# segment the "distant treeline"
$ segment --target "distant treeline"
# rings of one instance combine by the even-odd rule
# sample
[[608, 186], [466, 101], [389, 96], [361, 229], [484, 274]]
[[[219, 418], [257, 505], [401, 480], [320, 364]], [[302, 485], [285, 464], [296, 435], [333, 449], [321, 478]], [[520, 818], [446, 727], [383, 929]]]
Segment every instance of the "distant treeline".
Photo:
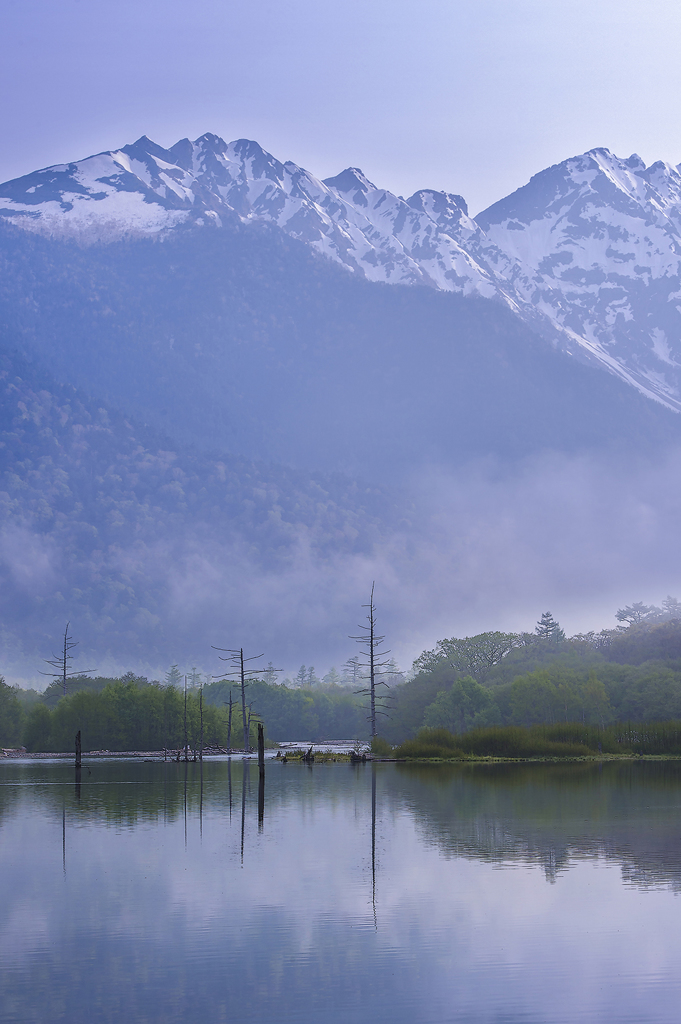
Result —
[[[445, 639], [415, 660], [411, 678], [401, 684], [391, 679], [388, 719], [382, 719], [381, 736], [392, 745], [412, 739], [424, 728], [443, 729], [459, 737], [481, 728], [574, 725], [597, 727], [602, 733], [615, 723], [681, 720], [681, 605], [669, 597], [661, 608], [636, 604], [618, 611], [619, 628], [568, 638], [549, 612], [544, 613], [534, 632], [520, 634], [489, 632], [470, 637]], [[71, 750], [76, 730], [81, 729], [84, 748], [119, 750], [177, 748], [184, 743], [184, 698], [181, 688], [128, 674], [121, 679], [76, 677], [68, 680], [67, 696], [55, 682], [43, 694], [0, 686], [0, 741], [5, 747], [24, 743], [29, 750]], [[257, 720], [263, 722], [269, 740], [311, 740], [368, 738], [366, 699], [349, 688], [335, 685], [279, 685], [270, 681], [252, 680], [246, 689], [253, 734]], [[205, 744], [227, 745], [229, 691], [233, 697], [232, 747], [241, 746], [243, 734], [238, 685], [224, 681], [203, 686]], [[198, 744], [199, 689], [195, 686], [188, 691], [188, 733], [191, 746]]]
[[[129, 674], [121, 679], [74, 677], [68, 681], [69, 693], [64, 697], [59, 684], [52, 684], [43, 695], [30, 691], [21, 691], [0, 682], [0, 743], [6, 747], [22, 744], [30, 751], [68, 751], [73, 749], [75, 733], [81, 730], [83, 750], [142, 750], [179, 749], [185, 742], [184, 722], [185, 706], [183, 690]], [[294, 739], [354, 738], [367, 735], [366, 713], [355, 695], [340, 687], [302, 691], [253, 679], [247, 687], [251, 742], [255, 741], [257, 722], [264, 722], [269, 740]], [[238, 688], [223, 681], [203, 686], [203, 744], [227, 748], [229, 741], [229, 693], [233, 691], [231, 747], [243, 748], [243, 723]], [[192, 751], [198, 748], [201, 730], [200, 689], [190, 689], [187, 694], [187, 739]]]

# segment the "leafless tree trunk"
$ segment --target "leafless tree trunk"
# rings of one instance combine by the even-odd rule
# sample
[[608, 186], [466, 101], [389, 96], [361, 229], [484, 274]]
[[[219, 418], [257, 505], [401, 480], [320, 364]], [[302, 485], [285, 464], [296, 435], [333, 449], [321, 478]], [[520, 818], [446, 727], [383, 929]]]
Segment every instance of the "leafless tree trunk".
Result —
[[74, 658], [69, 652], [76, 647], [79, 642], [75, 642], [68, 632], [70, 623], [67, 621], [63, 639], [62, 650], [59, 655], [53, 655], [53, 659], [44, 659], [46, 663], [58, 671], [48, 673], [40, 671], [41, 673], [54, 679], [60, 679], [62, 682], [62, 695], [66, 697], [67, 689], [67, 680], [74, 675], [86, 675], [94, 670], [80, 670], [77, 672], [69, 668], [69, 664]]
[[369, 717], [372, 739], [377, 736], [377, 715], [388, 715], [384, 709], [386, 696], [378, 695], [376, 691], [378, 686], [388, 686], [379, 678], [389, 661], [383, 660], [390, 651], [384, 651], [380, 649], [386, 637], [377, 634], [374, 599], [374, 584], [372, 583], [371, 595], [369, 604], [362, 606], [369, 609], [367, 617], [368, 626], [360, 626], [361, 634], [350, 638], [365, 646], [363, 654], [367, 661], [365, 666], [368, 670], [369, 687], [358, 691], [358, 693], [369, 697]]
[[203, 724], [203, 685], [201, 685], [199, 697], [200, 713], [200, 759], [202, 762], [203, 756], [204, 735]]
[[240, 672], [241, 692], [242, 714], [244, 737], [244, 743], [243, 747], [244, 751], [249, 751], [249, 730], [246, 715], [245, 688], [245, 675], [243, 649], [241, 648], [239, 652], [240, 660]]
[[[246, 664], [264, 656], [262, 654], [248, 658], [244, 658], [243, 648], [238, 649], [224, 649], [213, 646], [214, 650], [221, 651], [227, 654], [226, 658], [220, 658], [220, 660], [228, 662], [234, 667], [229, 671], [220, 676], [212, 677], [216, 679], [224, 679], [236, 676], [240, 683], [244, 748], [245, 753], [250, 749], [249, 732], [249, 719], [247, 718], [245, 694], [247, 681], [257, 675], [259, 671], [257, 668], [247, 668]], [[270, 673], [282, 671], [278, 669], [267, 668]]]
[[187, 719], [187, 677], [185, 674], [184, 679], [184, 759], [186, 763], [188, 760], [188, 742]]
[[232, 693], [230, 689], [228, 708], [229, 706], [228, 723], [228, 733], [227, 744], [228, 752], [232, 753], [231, 752], [231, 743], [232, 723], [232, 719], [233, 709], [234, 703], [232, 699]]

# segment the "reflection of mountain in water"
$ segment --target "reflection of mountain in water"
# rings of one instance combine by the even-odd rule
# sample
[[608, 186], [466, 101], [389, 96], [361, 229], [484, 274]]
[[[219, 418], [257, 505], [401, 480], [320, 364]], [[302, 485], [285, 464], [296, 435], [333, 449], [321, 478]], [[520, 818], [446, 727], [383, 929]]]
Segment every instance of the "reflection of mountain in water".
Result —
[[523, 764], [510, 765], [426, 766], [398, 765], [389, 796], [395, 807], [406, 808], [414, 817], [423, 839], [437, 844], [445, 857], [466, 857], [499, 863], [519, 862], [542, 865], [550, 882], [578, 859], [601, 857], [621, 863], [624, 881], [637, 887], [670, 887], [681, 891], [681, 762], [649, 762], [629, 761], [557, 765]]
[[[424, 843], [435, 844], [446, 858], [464, 857], [503, 865], [518, 863], [542, 866], [550, 882], [580, 859], [602, 858], [619, 863], [625, 883], [640, 888], [663, 887], [681, 891], [681, 762], [624, 762], [573, 764], [375, 765], [377, 821], [388, 821], [393, 814], [408, 813]], [[199, 764], [119, 762], [92, 763], [92, 774], [84, 776], [79, 799], [75, 794], [73, 767], [68, 764], [5, 764], [0, 787], [0, 820], [32, 806], [61, 820], [64, 797], [71, 825], [91, 821], [122, 827], [175, 821], [186, 812], [198, 818], [200, 812], [229, 815], [230, 803], [241, 808], [243, 764], [234, 758], [230, 778], [228, 762], [205, 761], [202, 788]], [[312, 809], [316, 803], [352, 804], [371, 827], [371, 766], [324, 766], [322, 770], [270, 763], [265, 790], [266, 820], [295, 805]], [[249, 820], [256, 815], [257, 787], [250, 787], [247, 780], [244, 807]]]

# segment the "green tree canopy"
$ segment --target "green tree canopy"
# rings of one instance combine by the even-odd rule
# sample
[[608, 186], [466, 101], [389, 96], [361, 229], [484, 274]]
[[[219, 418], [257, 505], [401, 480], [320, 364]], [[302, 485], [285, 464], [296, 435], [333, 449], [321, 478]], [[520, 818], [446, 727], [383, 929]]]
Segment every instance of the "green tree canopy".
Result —
[[487, 679], [493, 667], [503, 660], [511, 651], [522, 642], [517, 634], [492, 631], [479, 634], [472, 637], [444, 639], [438, 642], [434, 650], [424, 652], [415, 661], [413, 665], [414, 672], [431, 671], [436, 667], [444, 664], [448, 665], [457, 673], [473, 677], [477, 682], [482, 683]]
[[0, 677], [0, 745], [7, 747], [17, 745], [20, 741], [24, 715], [18, 699], [16, 689], [6, 684], [4, 678]]
[[434, 702], [424, 710], [423, 726], [430, 728], [444, 728], [457, 735], [473, 728], [495, 724], [499, 719], [499, 710], [490, 690], [477, 683], [472, 677], [468, 676], [457, 680], [449, 690], [440, 691]]

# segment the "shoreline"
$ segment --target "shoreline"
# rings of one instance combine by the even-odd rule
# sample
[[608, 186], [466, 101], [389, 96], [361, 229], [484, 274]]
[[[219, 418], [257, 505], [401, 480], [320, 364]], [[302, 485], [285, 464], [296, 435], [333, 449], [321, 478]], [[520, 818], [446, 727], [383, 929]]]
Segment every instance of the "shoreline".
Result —
[[[524, 763], [549, 764], [660, 761], [681, 761], [681, 755], [667, 754], [601, 754], [559, 757], [551, 756], [506, 757], [491, 755], [451, 758], [400, 758], [373, 756], [367, 752], [364, 763], [371, 763], [459, 765], [474, 764], [517, 764]], [[171, 763], [200, 763], [200, 757], [189, 757], [186, 762], [182, 756], [184, 748], [179, 750], [159, 751], [113, 751], [105, 750], [82, 752], [82, 760], [122, 759]], [[3, 748], [0, 760], [48, 760], [75, 761], [74, 752], [29, 752]], [[212, 749], [203, 751], [203, 759], [234, 757], [257, 760], [257, 751]], [[314, 759], [318, 764], [337, 763], [353, 763], [346, 754], [331, 754], [321, 750], [314, 753]], [[288, 753], [284, 763], [298, 763], [303, 758]], [[268, 751], [265, 760], [276, 762], [281, 760]], [[355, 763], [363, 763], [363, 759], [359, 758]]]

